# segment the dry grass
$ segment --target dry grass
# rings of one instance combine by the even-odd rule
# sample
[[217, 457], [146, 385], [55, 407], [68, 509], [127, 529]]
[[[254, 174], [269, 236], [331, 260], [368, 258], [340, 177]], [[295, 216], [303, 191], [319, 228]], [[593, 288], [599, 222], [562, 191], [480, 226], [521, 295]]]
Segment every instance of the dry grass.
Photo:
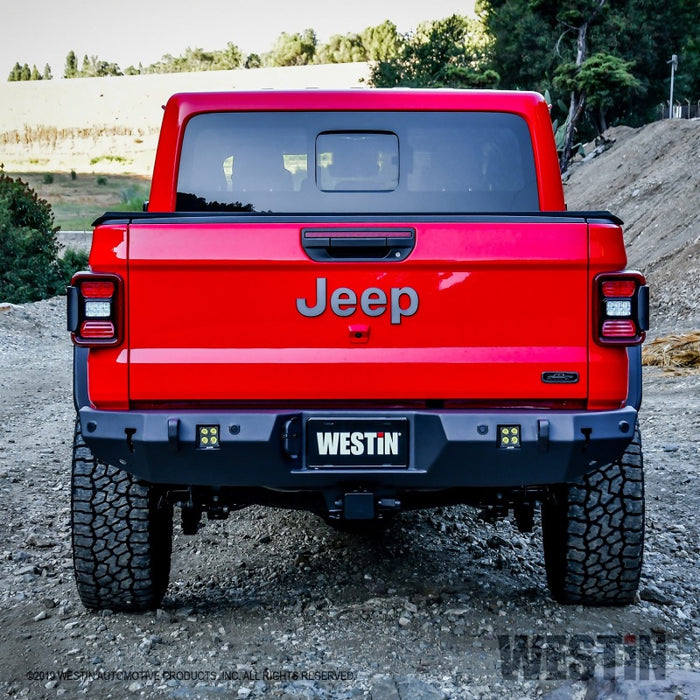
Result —
[[651, 366], [657, 366], [669, 369], [688, 368], [695, 368], [700, 367], [700, 330], [689, 333], [681, 334], [674, 334], [657, 338], [644, 346], [642, 356], [644, 365]]
[[54, 126], [40, 124], [32, 126], [26, 125], [20, 130], [13, 130], [0, 133], [0, 146], [6, 146], [19, 144], [26, 147], [38, 145], [43, 146], [56, 147], [57, 142], [65, 140], [90, 139], [95, 142], [108, 136], [132, 136], [136, 139], [142, 137], [151, 130], [145, 129], [136, 129], [120, 126], [96, 125], [78, 128], [59, 128]]
[[161, 107], [172, 94], [180, 92], [247, 90], [270, 88], [302, 89], [308, 86], [323, 88], [342, 88], [359, 87], [368, 76], [369, 66], [365, 63], [355, 63], [195, 73], [166, 74], [43, 81], [0, 82], [0, 162], [7, 172], [65, 172], [117, 174], [134, 174], [150, 177], [163, 113]]

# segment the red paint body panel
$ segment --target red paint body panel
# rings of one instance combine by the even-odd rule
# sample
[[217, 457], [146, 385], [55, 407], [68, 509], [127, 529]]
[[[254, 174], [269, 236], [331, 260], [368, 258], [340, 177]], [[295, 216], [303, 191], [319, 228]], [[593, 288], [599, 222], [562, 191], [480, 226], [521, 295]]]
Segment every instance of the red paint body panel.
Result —
[[[284, 224], [131, 225], [129, 246], [130, 398], [136, 401], [168, 400], [415, 399], [578, 399], [586, 397], [588, 330], [586, 322], [588, 305], [588, 237], [585, 223], [550, 224], [442, 223], [416, 225], [416, 248], [403, 263], [320, 263], [310, 261], [301, 247], [299, 226]], [[387, 292], [410, 285], [420, 298], [418, 312], [392, 325], [389, 309], [379, 317], [369, 317], [358, 307], [350, 316], [336, 316], [329, 308], [317, 318], [305, 318], [295, 308], [298, 297], [315, 304], [317, 277], [327, 279], [328, 293], [339, 287], [353, 289], [358, 296], [372, 286]], [[568, 385], [542, 384], [542, 371], [579, 372], [580, 382]], [[354, 345], [350, 327], [359, 322], [369, 328], [368, 343]]]
[[149, 202], [149, 211], [174, 211], [179, 158], [184, 128], [188, 120], [196, 114], [227, 111], [382, 111], [459, 111], [504, 112], [520, 115], [529, 124], [537, 170], [540, 207], [541, 211], [562, 211], [565, 206], [556, 151], [554, 145], [548, 107], [541, 95], [533, 92], [516, 92], [453, 90], [417, 90], [394, 89], [390, 90], [350, 90], [333, 92], [312, 90], [291, 92], [278, 91], [178, 94], [171, 97], [166, 106], [155, 163]]
[[[593, 279], [598, 273], [623, 270], [626, 260], [620, 227], [565, 219], [536, 223], [515, 217], [433, 222], [420, 217], [394, 226], [416, 230], [416, 246], [404, 262], [313, 262], [301, 246], [301, 229], [343, 227], [343, 221], [298, 224], [266, 221], [183, 223], [134, 222], [123, 226], [100, 226], [95, 231], [90, 263], [93, 270], [120, 274], [126, 292], [124, 343], [115, 349], [89, 350], [89, 394], [94, 407], [124, 410], [134, 403], [202, 402], [385, 401], [439, 400], [521, 404], [582, 405], [595, 409], [619, 408], [627, 392], [627, 356], [624, 347], [602, 347], [594, 342]], [[155, 164], [149, 207], [152, 212], [174, 212], [179, 158], [185, 124], [195, 114], [224, 111], [335, 110], [350, 111], [501, 111], [521, 115], [529, 125], [536, 166], [541, 211], [564, 211], [565, 205], [547, 105], [539, 94], [488, 91], [357, 90], [174, 95], [167, 104]], [[416, 291], [417, 310], [393, 323], [389, 301], [383, 314], [364, 314], [359, 300], [364, 290], [379, 289], [388, 297], [405, 287]], [[299, 313], [297, 299], [313, 307], [319, 278], [327, 283], [327, 298], [338, 288], [356, 294], [356, 304], [342, 291], [341, 315], [332, 312], [330, 298], [324, 313], [310, 318]], [[578, 373], [576, 383], [543, 383], [542, 372]], [[344, 226], [392, 228], [385, 218], [377, 222], [350, 220]]]

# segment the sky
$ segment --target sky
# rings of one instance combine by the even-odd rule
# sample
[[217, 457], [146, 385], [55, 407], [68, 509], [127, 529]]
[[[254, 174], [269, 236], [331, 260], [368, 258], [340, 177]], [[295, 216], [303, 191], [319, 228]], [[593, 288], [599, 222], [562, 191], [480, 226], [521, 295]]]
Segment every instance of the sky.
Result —
[[228, 42], [234, 43], [246, 54], [253, 52], [261, 54], [271, 49], [278, 36], [283, 32], [292, 34], [311, 27], [315, 30], [320, 43], [325, 43], [333, 35], [360, 31], [388, 19], [394, 22], [400, 32], [408, 32], [425, 20], [441, 19], [455, 13], [465, 15], [471, 12], [475, 0], [341, 0], [247, 0], [114, 0], [107, 2], [92, 0], [0, 0], [0, 80], [4, 81], [16, 62], [35, 64], [41, 73], [48, 62], [55, 78], [62, 77], [68, 52], [74, 50], [80, 64], [84, 55], [97, 55], [100, 59], [117, 63], [123, 70], [130, 65], [150, 65], [166, 54], [179, 55], [188, 47], [210, 50], [224, 48]]

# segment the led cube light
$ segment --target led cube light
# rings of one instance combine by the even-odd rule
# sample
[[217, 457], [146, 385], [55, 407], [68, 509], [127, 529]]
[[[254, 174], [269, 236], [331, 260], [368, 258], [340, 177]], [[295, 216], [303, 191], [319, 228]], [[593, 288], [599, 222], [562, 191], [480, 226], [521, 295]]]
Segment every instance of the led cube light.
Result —
[[197, 425], [197, 449], [204, 449], [211, 450], [220, 448], [219, 438], [220, 432], [220, 425]]
[[498, 432], [499, 448], [518, 448], [521, 446], [520, 437], [520, 425], [502, 425], [498, 427]]

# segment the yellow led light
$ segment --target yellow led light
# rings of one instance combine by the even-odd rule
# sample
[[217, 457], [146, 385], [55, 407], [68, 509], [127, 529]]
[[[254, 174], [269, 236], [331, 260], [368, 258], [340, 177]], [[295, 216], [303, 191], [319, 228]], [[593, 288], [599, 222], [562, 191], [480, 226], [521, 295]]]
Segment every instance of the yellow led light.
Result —
[[205, 449], [210, 450], [214, 449], [218, 450], [220, 446], [218, 438], [219, 432], [219, 426], [215, 425], [208, 425], [204, 426], [200, 425], [196, 427], [197, 442], [195, 446], [199, 449]]
[[509, 425], [507, 426], [498, 426], [498, 429], [500, 437], [499, 447], [511, 449], [521, 447], [520, 439], [521, 429], [519, 425]]

